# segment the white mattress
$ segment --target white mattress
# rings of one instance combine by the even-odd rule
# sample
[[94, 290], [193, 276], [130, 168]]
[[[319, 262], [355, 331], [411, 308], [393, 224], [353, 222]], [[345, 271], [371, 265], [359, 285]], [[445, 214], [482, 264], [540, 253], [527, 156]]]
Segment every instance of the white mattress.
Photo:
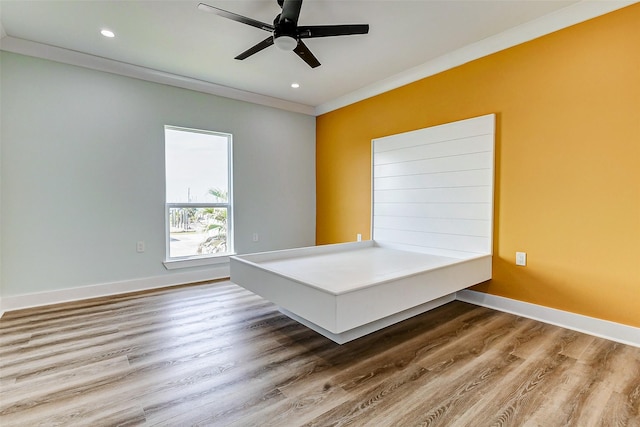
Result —
[[425, 271], [461, 262], [460, 259], [414, 252], [403, 251], [378, 247], [369, 247], [361, 249], [316, 255], [295, 256], [260, 262], [261, 267], [281, 275], [301, 282], [332, 294], [337, 295], [357, 290], [407, 276], [418, 274]]

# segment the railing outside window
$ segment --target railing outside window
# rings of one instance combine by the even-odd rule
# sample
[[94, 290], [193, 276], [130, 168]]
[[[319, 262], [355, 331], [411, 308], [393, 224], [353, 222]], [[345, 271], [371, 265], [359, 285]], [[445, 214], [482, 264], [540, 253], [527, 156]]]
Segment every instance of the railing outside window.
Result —
[[167, 214], [169, 226], [169, 258], [176, 258], [209, 255], [220, 255], [228, 253], [230, 249], [228, 244], [230, 209], [229, 204], [217, 203], [205, 203], [201, 204], [167, 204], [168, 210]]

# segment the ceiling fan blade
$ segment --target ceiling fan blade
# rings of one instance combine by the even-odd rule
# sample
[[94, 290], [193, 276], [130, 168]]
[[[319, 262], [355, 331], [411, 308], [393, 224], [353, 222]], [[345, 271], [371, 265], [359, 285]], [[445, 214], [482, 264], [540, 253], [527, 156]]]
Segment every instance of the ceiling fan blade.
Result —
[[245, 51], [238, 55], [233, 59], [243, 60], [252, 55], [274, 44], [273, 37], [270, 36], [264, 40]]
[[298, 26], [298, 36], [301, 38], [311, 38], [337, 36], [361, 34], [367, 34], [369, 30], [369, 24], [348, 24], [346, 25], [332, 25], [310, 26]]
[[301, 9], [302, 5], [302, 0], [284, 0], [282, 7], [282, 11], [280, 15], [280, 23], [291, 22], [297, 24]]
[[295, 53], [308, 64], [311, 68], [315, 68], [321, 65], [317, 58], [313, 55], [306, 45], [299, 39], [297, 46], [294, 50]]
[[202, 11], [211, 13], [245, 24], [267, 31], [272, 32], [274, 31], [274, 26], [270, 24], [259, 21], [218, 8], [202, 3], [198, 4], [198, 9]]

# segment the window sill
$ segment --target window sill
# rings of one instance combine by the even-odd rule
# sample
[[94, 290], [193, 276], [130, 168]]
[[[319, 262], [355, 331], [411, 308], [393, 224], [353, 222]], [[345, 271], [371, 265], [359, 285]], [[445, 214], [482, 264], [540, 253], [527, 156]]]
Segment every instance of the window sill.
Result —
[[210, 257], [197, 257], [162, 261], [166, 269], [171, 270], [183, 268], [196, 267], [211, 265], [228, 264], [229, 260], [229, 257], [235, 255], [235, 253], [231, 253], [223, 255]]

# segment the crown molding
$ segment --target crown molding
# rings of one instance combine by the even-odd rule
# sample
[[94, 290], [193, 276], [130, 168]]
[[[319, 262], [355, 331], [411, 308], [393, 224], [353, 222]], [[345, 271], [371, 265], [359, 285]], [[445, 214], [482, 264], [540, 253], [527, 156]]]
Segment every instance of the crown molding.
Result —
[[315, 116], [321, 115], [422, 79], [517, 45], [622, 8], [639, 2], [637, 0], [631, 1], [623, 1], [583, 0], [544, 16], [446, 54], [420, 65], [320, 105], [315, 108]]
[[0, 50], [68, 64], [143, 80], [201, 92], [241, 101], [252, 103], [308, 115], [316, 115], [313, 107], [238, 89], [140, 66], [49, 45], [26, 40], [5, 35], [0, 42]]
[[109, 59], [71, 50], [8, 36], [0, 23], [0, 50], [21, 54], [158, 83], [192, 90], [228, 98], [313, 116], [321, 115], [422, 79], [528, 41], [636, 3], [639, 0], [583, 0], [557, 11], [441, 56], [425, 63], [315, 107], [280, 99], [200, 80]]

